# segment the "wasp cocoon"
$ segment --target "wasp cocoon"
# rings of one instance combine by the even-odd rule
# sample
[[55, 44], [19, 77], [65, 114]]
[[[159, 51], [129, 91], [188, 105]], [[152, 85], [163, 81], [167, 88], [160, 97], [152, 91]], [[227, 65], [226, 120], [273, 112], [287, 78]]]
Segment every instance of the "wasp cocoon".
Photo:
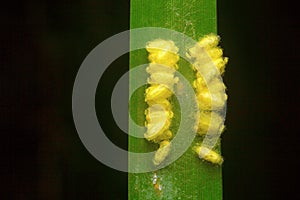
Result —
[[225, 71], [225, 67], [228, 62], [228, 58], [226, 56], [225, 58], [221, 58], [214, 60], [214, 63], [216, 67], [217, 67], [220, 72], [220, 73], [222, 76]]
[[220, 37], [219, 36], [212, 33], [210, 34], [209, 34], [201, 38], [199, 42], [199, 45], [205, 48], [210, 48], [217, 47], [217, 45], [218, 45], [220, 41]]
[[157, 150], [153, 159], [153, 163], [156, 165], [159, 165], [160, 164], [165, 160], [169, 153], [171, 148], [171, 143], [169, 141], [165, 140], [161, 142], [160, 141], [160, 146], [158, 150]]
[[148, 77], [148, 83], [150, 84], [154, 84], [156, 83], [164, 85], [170, 88], [171, 87], [176, 83], [178, 82], [178, 77], [175, 78], [173, 74], [167, 73], [154, 73], [152, 74], [151, 75], [149, 79]]
[[197, 132], [200, 136], [202, 136], [206, 135], [209, 129], [211, 134], [216, 133], [222, 133], [225, 127], [223, 124], [223, 119], [217, 112], [207, 111], [203, 111], [199, 113], [199, 124], [197, 128], [198, 129]]
[[158, 101], [169, 98], [172, 94], [172, 91], [165, 86], [163, 85], [158, 84], [154, 84], [152, 85], [146, 89], [145, 96], [146, 96], [145, 99], [146, 102], [150, 101], [154, 101], [154, 100]]
[[[148, 100], [147, 103], [149, 107], [149, 108], [155, 105], [159, 105], [160, 106], [164, 109], [168, 111], [171, 111], [171, 103], [166, 99], [159, 99], [157, 100]], [[147, 115], [146, 111], [149, 109], [146, 109], [145, 113], [146, 117]]]
[[206, 84], [206, 83], [202, 77], [203, 76], [197, 75], [199, 76], [193, 83], [193, 87], [195, 88], [197, 95], [197, 101], [198, 105], [201, 110], [221, 110], [225, 105], [227, 98], [225, 91], [226, 88], [224, 84], [220, 79], [216, 78], [209, 82], [208, 87], [209, 85], [209, 89]]
[[217, 59], [222, 57], [223, 55], [223, 51], [220, 47], [216, 47], [214, 48], [208, 49], [206, 50], [211, 59]]
[[173, 118], [173, 112], [170, 110], [164, 109], [163, 105], [162, 107], [161, 105], [162, 109], [159, 109], [155, 108], [155, 107], [160, 104], [156, 104], [150, 107], [145, 110], [146, 119], [148, 123], [156, 123], [162, 121], [166, 121], [164, 120], [169, 119]]
[[215, 93], [211, 92], [208, 90], [203, 90], [203, 91], [197, 94], [197, 102], [200, 109], [201, 110], [221, 110], [225, 105], [227, 99], [227, 95], [225, 93], [221, 92]]
[[164, 136], [165, 132], [169, 129], [171, 122], [172, 117], [173, 119], [173, 112], [170, 110], [166, 110], [163, 106], [159, 104], [155, 104], [145, 110], [146, 119], [146, 123], [145, 125], [147, 129], [147, 131], [144, 135], [146, 139], [151, 140], [157, 140], [157, 138], [167, 138]]
[[176, 69], [179, 67], [175, 64], [179, 61], [179, 55], [177, 54], [178, 50], [178, 47], [176, 47], [173, 41], [167, 40], [157, 39], [155, 40], [150, 42], [146, 45], [146, 49], [149, 53], [149, 54], [148, 58], [151, 63], [156, 63], [168, 66], [172, 68]]
[[196, 152], [199, 157], [200, 158], [211, 163], [221, 165], [223, 162], [223, 157], [222, 159], [221, 155], [214, 151], [206, 147], [202, 146], [196, 146], [195, 148], [194, 146], [194, 151]]

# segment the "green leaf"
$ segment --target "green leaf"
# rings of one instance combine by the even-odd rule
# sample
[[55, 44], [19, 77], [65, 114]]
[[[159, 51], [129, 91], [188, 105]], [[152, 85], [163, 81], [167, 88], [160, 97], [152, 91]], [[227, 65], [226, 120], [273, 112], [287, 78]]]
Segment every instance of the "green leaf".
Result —
[[[210, 164], [199, 159], [192, 150], [193, 145], [201, 140], [197, 136], [192, 145], [178, 160], [166, 167], [155, 172], [136, 174], [130, 173], [128, 180], [128, 196], [130, 200], [143, 199], [188, 199], [207, 200], [211, 199], [215, 200], [222, 199], [222, 174], [221, 167]], [[131, 0], [130, 21], [130, 28], [155, 27], [159, 27], [171, 29], [185, 34], [197, 41], [202, 36], [211, 33], [216, 33], [217, 28], [216, 13], [216, 0]], [[131, 96], [130, 103], [130, 114], [132, 119], [139, 125], [143, 125], [145, 120], [144, 111], [147, 107], [144, 101], [144, 95], [145, 87], [141, 87]], [[148, 152], [157, 150], [158, 145], [151, 143], [145, 139], [136, 138], [129, 136], [129, 151], [134, 152]], [[137, 50], [130, 53], [130, 68], [143, 64], [148, 63], [146, 50]], [[194, 73], [188, 63], [181, 59], [179, 65], [185, 67], [180, 67], [179, 70], [190, 82], [195, 78]], [[180, 118], [180, 109], [174, 97], [171, 102], [175, 102], [173, 108], [175, 117], [171, 123], [175, 125], [170, 129], [175, 130]], [[152, 181], [155, 175], [157, 179], [162, 187], [160, 192]], [[130, 85], [140, 77], [136, 77], [130, 76]], [[129, 166], [139, 164], [134, 162], [129, 162]], [[129, 132], [133, 131], [133, 127], [129, 126]], [[221, 147], [219, 143], [218, 150]]]

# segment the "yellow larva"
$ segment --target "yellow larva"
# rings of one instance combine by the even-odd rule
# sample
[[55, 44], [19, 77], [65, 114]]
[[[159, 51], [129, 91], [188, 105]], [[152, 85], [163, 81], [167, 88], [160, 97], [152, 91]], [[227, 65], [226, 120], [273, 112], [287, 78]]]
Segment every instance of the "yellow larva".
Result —
[[150, 63], [146, 70], [150, 75], [147, 80], [149, 87], [145, 91], [145, 100], [149, 107], [145, 110], [146, 120], [145, 125], [147, 130], [144, 136], [149, 141], [161, 144], [153, 159], [154, 166], [162, 163], [169, 154], [171, 146], [169, 141], [172, 137], [173, 133], [169, 130], [173, 116], [172, 107], [169, 99], [173, 94], [172, 90], [174, 85], [178, 82], [178, 78], [174, 76], [175, 73], [178, 68], [177, 63], [179, 59], [178, 50], [173, 41], [167, 40], [157, 39], [147, 43], [146, 48], [149, 54], [148, 58]]
[[194, 146], [194, 151], [196, 152], [199, 157], [200, 158], [205, 160], [211, 163], [221, 165], [223, 162], [223, 158], [216, 152], [206, 147], [202, 146], [196, 146], [195, 148]]

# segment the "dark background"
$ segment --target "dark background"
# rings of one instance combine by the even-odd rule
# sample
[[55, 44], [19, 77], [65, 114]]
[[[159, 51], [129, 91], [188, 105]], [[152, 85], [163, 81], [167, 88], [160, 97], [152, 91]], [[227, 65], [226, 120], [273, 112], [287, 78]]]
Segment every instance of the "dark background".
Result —
[[[104, 197], [108, 199], [127, 199], [127, 174], [113, 170], [96, 161], [82, 145], [74, 127], [71, 111], [71, 98], [73, 83], [78, 69], [85, 56], [99, 43], [112, 35], [129, 28], [129, 1], [100, 1], [93, 0], [69, 1], [29, 1], [15, 1], [1, 5], [0, 20], [1, 24], [0, 41], [1, 52], [0, 97], [1, 148], [0, 173], [0, 199], [100, 199]], [[218, 1], [218, 31], [222, 38], [222, 46], [230, 59], [225, 78], [229, 95], [226, 133], [223, 137], [223, 154], [225, 158], [223, 174], [225, 200], [240, 199], [286, 199], [298, 193], [297, 172], [299, 167], [298, 160], [299, 130], [298, 126], [299, 112], [298, 64], [299, 56], [299, 18], [296, 4], [290, 1], [277, 2], [269, 0], [244, 2], [236, 0]], [[100, 85], [112, 85], [128, 68], [128, 56], [123, 56], [111, 66], [99, 84], [99, 92], [104, 95], [96, 96], [99, 121], [104, 128], [113, 134], [109, 137], [122, 148], [127, 148], [127, 136], [121, 133], [112, 120], [109, 105], [111, 88]]]

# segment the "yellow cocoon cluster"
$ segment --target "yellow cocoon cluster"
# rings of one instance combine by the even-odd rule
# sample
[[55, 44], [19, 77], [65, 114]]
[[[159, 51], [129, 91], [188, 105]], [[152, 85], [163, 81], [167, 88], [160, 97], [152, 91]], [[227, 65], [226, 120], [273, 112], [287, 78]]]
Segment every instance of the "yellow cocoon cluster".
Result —
[[145, 46], [149, 54], [148, 58], [150, 63], [146, 70], [150, 75], [147, 81], [150, 86], [145, 91], [145, 100], [149, 107], [145, 110], [146, 120], [145, 125], [147, 129], [146, 133], [144, 135], [147, 140], [155, 143], [159, 143], [159, 148], [156, 152], [153, 162], [156, 166], [162, 163], [168, 155], [171, 147], [170, 139], [172, 138], [173, 133], [169, 130], [173, 116], [172, 107], [169, 99], [172, 95], [173, 86], [178, 82], [178, 77], [173, 76], [178, 68], [177, 63], [179, 59], [178, 50], [173, 41], [167, 40], [157, 39], [152, 41], [151, 41]]
[[[214, 34], [209, 34], [200, 39], [200, 40], [197, 45], [189, 49], [187, 56], [190, 58], [196, 59], [194, 64], [197, 65], [198, 61], [207, 56], [202, 54], [204, 49], [207, 55], [208, 54], [210, 58], [213, 62], [221, 74], [222, 75], [225, 71], [225, 67], [228, 62], [228, 58], [227, 57], [223, 57], [223, 50], [218, 46], [220, 39], [220, 37]], [[209, 70], [212, 71], [212, 69]]]
[[[199, 124], [196, 126], [197, 132], [200, 136], [206, 136], [208, 129], [212, 133], [220, 133], [224, 131], [223, 118], [217, 113], [224, 108], [227, 100], [227, 96], [225, 92], [226, 88], [222, 80], [219, 79], [219, 75], [223, 75], [225, 71], [225, 67], [228, 61], [227, 57], [223, 58], [223, 50], [218, 46], [220, 39], [218, 35], [210, 34], [205, 36], [193, 47], [189, 49], [187, 56], [193, 60], [194, 59], [193, 68], [196, 72], [196, 79], [193, 83], [196, 93], [196, 99], [200, 112], [196, 116], [199, 120]], [[194, 149], [200, 158], [212, 163], [221, 164], [223, 161], [222, 157], [216, 152], [202, 146], [196, 146]], [[205, 151], [208, 154], [204, 154]]]
[[[150, 63], [146, 70], [150, 75], [147, 81], [149, 85], [145, 91], [145, 102], [149, 105], [145, 112], [146, 119], [145, 124], [147, 130], [144, 135], [147, 140], [159, 144], [159, 149], [157, 150], [153, 160], [154, 165], [159, 165], [165, 160], [169, 153], [171, 148], [171, 140], [173, 135], [170, 129], [173, 117], [172, 106], [170, 102], [170, 98], [173, 94], [172, 90], [174, 86], [180, 80], [174, 75], [178, 67], [177, 62], [179, 61], [178, 48], [173, 41], [167, 40], [157, 39], [147, 43], [146, 48], [149, 54], [148, 57]], [[220, 133], [224, 131], [223, 118], [219, 114], [226, 104], [227, 96], [225, 92], [226, 87], [219, 76], [224, 74], [228, 58], [223, 57], [223, 51], [218, 45], [220, 40], [219, 36], [212, 34], [205, 36], [193, 47], [189, 49], [187, 56], [193, 60], [193, 68], [196, 72], [196, 80], [192, 83], [196, 93], [196, 100], [200, 111], [195, 114], [199, 122], [195, 128], [197, 132], [200, 136], [205, 136], [209, 130], [212, 133]], [[204, 146], [195, 146], [194, 150], [200, 158], [212, 163], [221, 165], [224, 159], [216, 152]]]

